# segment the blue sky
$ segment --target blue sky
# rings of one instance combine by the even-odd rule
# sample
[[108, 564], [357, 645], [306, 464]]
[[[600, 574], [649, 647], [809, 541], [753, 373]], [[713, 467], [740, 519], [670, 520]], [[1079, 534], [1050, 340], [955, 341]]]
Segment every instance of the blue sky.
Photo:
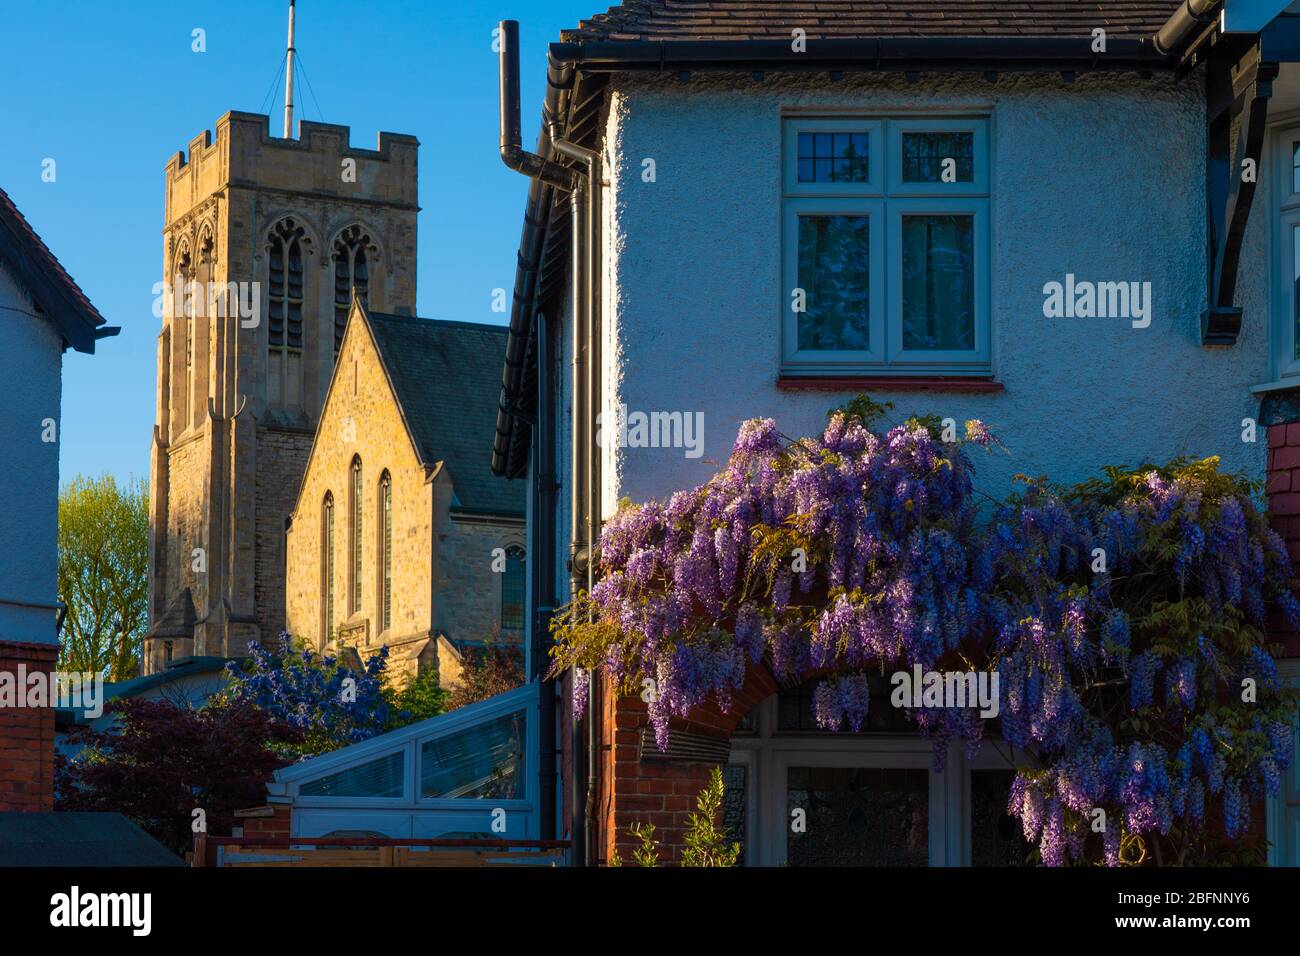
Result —
[[[283, 111], [283, 84], [265, 104], [285, 49], [288, 0], [225, 0], [221, 3], [16, 0], [5, 7], [5, 106], [0, 112], [0, 183], [111, 325], [121, 325], [121, 336], [99, 342], [95, 356], [65, 353], [60, 465], [63, 482], [79, 473], [147, 476], [155, 404], [156, 344], [160, 323], [150, 311], [162, 268], [163, 169], [168, 159], [229, 109], [272, 112], [272, 132], [278, 132]], [[502, 17], [521, 21], [524, 140], [536, 138], [544, 85], [546, 44], [580, 19], [607, 8], [606, 0], [438, 0], [434, 2], [298, 0], [296, 47], [316, 98], [297, 80], [298, 117], [351, 126], [352, 144], [373, 149], [379, 129], [416, 135], [421, 140], [418, 299], [420, 316], [500, 323], [507, 317], [491, 311], [491, 289], [510, 288], [528, 180], [504, 168], [497, 156], [496, 58], [490, 33]], [[193, 29], [206, 30], [206, 53], [191, 51]], [[42, 162], [56, 160], [56, 182], [42, 182]]]

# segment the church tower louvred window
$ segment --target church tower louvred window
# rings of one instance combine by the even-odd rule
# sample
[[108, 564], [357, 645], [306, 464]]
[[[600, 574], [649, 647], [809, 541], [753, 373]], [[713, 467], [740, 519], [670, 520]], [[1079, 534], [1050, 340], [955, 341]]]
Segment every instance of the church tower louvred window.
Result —
[[352, 225], [343, 231], [334, 243], [335, 291], [334, 349], [336, 357], [340, 349], [354, 293], [364, 304], [368, 304], [368, 290], [373, 244], [369, 235], [358, 225]]
[[293, 217], [286, 217], [275, 224], [270, 231], [268, 246], [268, 400], [274, 404], [289, 405], [299, 403], [301, 394], [301, 359], [303, 348], [304, 247], [305, 230]]
[[195, 311], [193, 301], [194, 290], [192, 285], [194, 274], [193, 260], [188, 243], [184, 243], [178, 253], [174, 269], [175, 281], [180, 289], [180, 320], [185, 342], [185, 362], [180, 401], [182, 431], [189, 427], [192, 416], [192, 394], [195, 365], [194, 343], [195, 331]]

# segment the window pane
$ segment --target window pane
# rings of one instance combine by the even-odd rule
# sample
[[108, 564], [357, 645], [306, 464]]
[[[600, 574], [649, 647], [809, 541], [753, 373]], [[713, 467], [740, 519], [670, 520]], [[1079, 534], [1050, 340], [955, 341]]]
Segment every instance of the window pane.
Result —
[[972, 771], [970, 775], [971, 799], [971, 863], [973, 867], [1026, 866], [1031, 846], [1024, 840], [1022, 823], [1007, 812], [1008, 797], [1015, 774], [1012, 770], [993, 770], [989, 771]]
[[403, 795], [404, 753], [400, 751], [374, 761], [302, 784], [299, 789], [300, 794], [306, 796], [354, 797], [386, 797], [399, 798]]
[[843, 767], [789, 767], [786, 820], [796, 808], [806, 812], [806, 832], [791, 832], [788, 837], [788, 866], [928, 866], [928, 840], [929, 779], [927, 770]]
[[747, 767], [743, 765], [731, 764], [722, 768], [724, 787], [724, 796], [722, 810], [722, 825], [728, 843], [738, 843], [742, 848], [737, 862], [743, 866], [745, 855], [746, 819], [747, 801]]
[[1293, 358], [1300, 358], [1300, 226], [1293, 226], [1293, 321], [1294, 332], [1293, 337]]
[[522, 799], [525, 793], [524, 772], [525, 713], [520, 711], [449, 736], [425, 742], [421, 748], [421, 796], [428, 798], [479, 798]]
[[1300, 141], [1295, 141], [1293, 145], [1293, 192], [1300, 193]]
[[867, 182], [869, 177], [869, 135], [865, 132], [840, 131], [821, 133], [799, 133], [797, 137], [798, 182]]
[[944, 159], [951, 159], [955, 163], [949, 164], [953, 171], [946, 181], [951, 182], [974, 182], [973, 137], [972, 132], [916, 132], [903, 134], [902, 142], [903, 182], [924, 183], [944, 182]]
[[352, 514], [353, 539], [351, 543], [353, 564], [352, 599], [351, 611], [355, 613], [360, 611], [361, 607], [363, 561], [362, 498], [363, 492], [361, 463], [358, 459], [353, 465]]
[[902, 223], [902, 277], [903, 346], [905, 350], [944, 351], [974, 349], [975, 324], [974, 307], [974, 220], [970, 215], [904, 216]]
[[391, 478], [386, 475], [382, 483], [383, 532], [382, 545], [382, 584], [380, 598], [382, 602], [381, 626], [386, 632], [391, 626], [392, 578], [392, 491]]
[[505, 570], [502, 578], [500, 626], [502, 630], [521, 630], [524, 626], [524, 612], [526, 582], [524, 552], [518, 548], [509, 548], [506, 554]]
[[819, 215], [798, 217], [798, 287], [805, 292], [805, 311], [798, 315], [798, 349], [803, 350], [864, 350], [868, 348], [869, 327], [869, 220], [866, 216]]

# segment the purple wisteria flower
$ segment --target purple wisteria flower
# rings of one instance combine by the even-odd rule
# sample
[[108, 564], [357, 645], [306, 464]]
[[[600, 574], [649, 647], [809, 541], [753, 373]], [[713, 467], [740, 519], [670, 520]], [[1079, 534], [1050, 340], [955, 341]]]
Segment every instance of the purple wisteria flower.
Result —
[[[708, 482], [659, 502], [623, 506], [606, 524], [600, 542], [601, 579], [589, 597], [591, 615], [560, 634], [558, 663], [602, 668], [625, 687], [649, 676], [657, 689], [648, 709], [659, 747], [666, 746], [669, 722], [710, 701], [726, 711], [756, 668], [788, 688], [815, 679], [814, 715], [822, 728], [861, 730], [869, 712], [866, 673], [902, 669], [985, 671], [999, 675], [997, 727], [1002, 740], [1032, 759], [1019, 769], [1007, 804], [1046, 865], [1064, 865], [1099, 847], [1086, 826], [1098, 807], [1108, 814], [1099, 849], [1108, 865], [1117, 865], [1123, 838], [1155, 839], [1206, 820], [1206, 801], [1224, 802], [1227, 829], [1245, 833], [1251, 796], [1274, 790], [1290, 761], [1293, 712], [1262, 639], [1270, 601], [1300, 627], [1300, 602], [1289, 592], [1290, 558], [1244, 481], [1218, 472], [1213, 460], [1107, 472], [1107, 477], [1063, 491], [1036, 479], [1002, 503], [976, 493], [969, 449], [997, 444], [985, 425], [968, 421], [964, 440], [946, 444], [933, 420], [910, 420], [876, 435], [851, 415], [834, 414], [821, 434], [787, 442], [771, 418], [742, 424], [729, 461]], [[932, 742], [938, 767], [953, 740], [975, 752], [991, 724], [974, 709], [946, 706], [909, 708], [907, 715]], [[1256, 679], [1259, 696], [1246, 720], [1233, 702], [1243, 676]]]

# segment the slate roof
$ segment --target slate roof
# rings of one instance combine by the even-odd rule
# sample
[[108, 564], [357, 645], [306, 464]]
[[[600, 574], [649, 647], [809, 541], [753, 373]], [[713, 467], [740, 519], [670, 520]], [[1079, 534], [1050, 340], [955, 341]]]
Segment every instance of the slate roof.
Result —
[[562, 31], [562, 40], [702, 40], [790, 39], [792, 28], [803, 27], [809, 40], [885, 36], [1086, 36], [1099, 27], [1118, 35], [1154, 35], [1180, 5], [1179, 0], [630, 0], [582, 22], [576, 30]]
[[0, 867], [104, 867], [183, 866], [184, 862], [128, 818], [113, 812], [9, 812], [0, 812]]
[[57, 326], [64, 339], [64, 346], [88, 353], [93, 353], [95, 340], [119, 332], [117, 327], [108, 328], [104, 319], [28, 222], [4, 190], [0, 188], [0, 264], [7, 266], [32, 297], [38, 309]]
[[494, 476], [490, 469], [491, 439], [495, 432], [507, 335], [506, 327], [369, 312], [370, 326], [423, 463], [430, 466], [442, 461], [452, 480], [459, 511], [482, 514], [523, 516], [525, 509], [525, 485]]

